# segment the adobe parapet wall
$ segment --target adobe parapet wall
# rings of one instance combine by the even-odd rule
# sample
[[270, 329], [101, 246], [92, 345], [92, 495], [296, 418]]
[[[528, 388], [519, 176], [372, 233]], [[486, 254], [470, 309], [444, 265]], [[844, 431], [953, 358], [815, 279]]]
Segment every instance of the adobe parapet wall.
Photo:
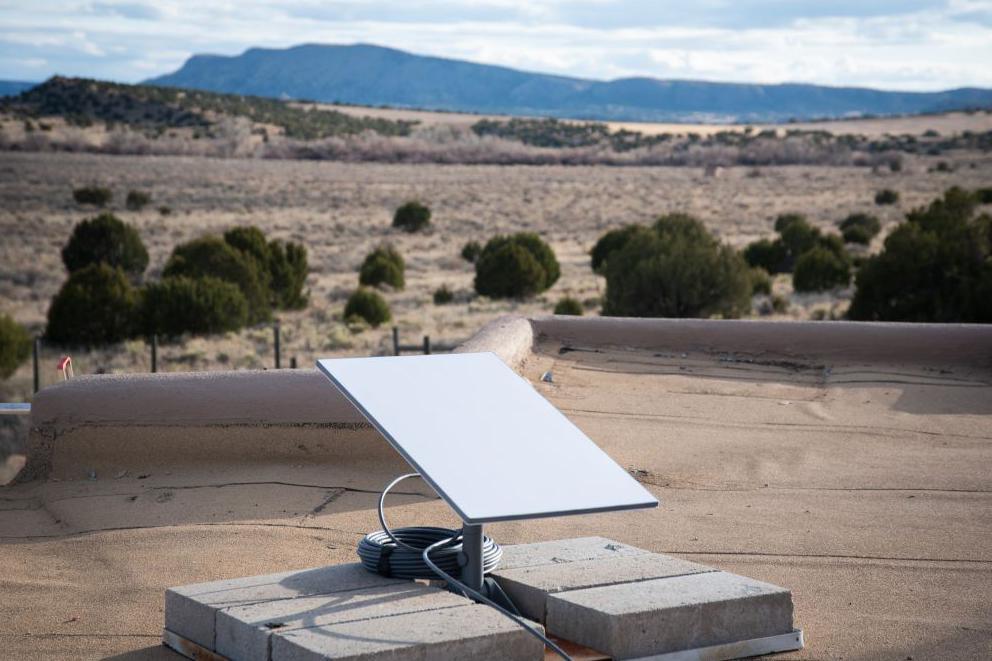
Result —
[[[79, 478], [80, 466], [103, 466], [109, 470], [135, 463], [318, 461], [395, 461], [396, 455], [360, 415], [316, 370], [253, 371], [84, 376], [40, 391], [33, 402], [29, 455], [21, 480], [50, 476]], [[548, 341], [577, 346], [612, 346], [667, 351], [688, 351], [740, 357], [850, 363], [916, 364], [992, 368], [992, 327], [965, 325], [885, 324], [548, 317], [541, 318], [503, 317], [484, 327], [456, 351], [492, 351], [517, 370], [531, 353], [536, 342]]]
[[531, 319], [534, 336], [568, 345], [592, 347], [605, 346], [663, 351], [699, 352], [713, 355], [803, 361], [817, 361], [833, 364], [899, 364], [929, 366], [959, 366], [983, 369], [992, 368], [992, 325], [881, 323], [849, 322], [795, 322], [748, 320], [651, 319], [551, 316]]
[[[153, 464], [257, 462], [393, 462], [399, 457], [352, 406], [316, 369], [235, 371], [84, 376], [43, 389], [34, 397], [27, 464], [19, 476], [19, 481], [51, 476], [76, 480], [93, 469], [102, 474], [117, 472], [125, 468]], [[520, 317], [495, 320], [468, 341], [457, 351], [492, 351], [514, 368], [529, 354], [533, 340], [529, 321]]]

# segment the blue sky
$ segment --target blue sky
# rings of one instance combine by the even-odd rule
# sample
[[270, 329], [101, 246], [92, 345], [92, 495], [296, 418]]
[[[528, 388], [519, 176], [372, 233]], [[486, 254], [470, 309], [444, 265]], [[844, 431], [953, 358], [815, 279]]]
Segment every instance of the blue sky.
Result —
[[416, 52], [590, 78], [645, 76], [747, 82], [805, 82], [913, 90], [992, 85], [992, 0], [821, 0], [813, 3], [788, 0], [472, 0], [408, 0], [390, 2], [371, 0], [227, 0], [222, 2], [177, 0], [143, 1], [0, 0], [0, 79], [41, 80], [55, 73], [132, 82], [175, 70], [193, 53], [237, 54], [252, 46], [282, 47], [303, 43], [374, 43]]

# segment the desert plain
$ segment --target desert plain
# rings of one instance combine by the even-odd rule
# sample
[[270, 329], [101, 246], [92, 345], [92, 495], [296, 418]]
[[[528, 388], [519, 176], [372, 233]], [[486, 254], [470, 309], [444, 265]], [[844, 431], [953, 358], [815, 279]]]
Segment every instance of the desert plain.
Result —
[[[100, 211], [74, 203], [72, 189], [86, 185], [108, 186], [115, 194], [109, 209], [138, 229], [151, 255], [145, 279], [157, 279], [174, 245], [240, 224], [256, 225], [270, 237], [305, 243], [309, 252], [309, 304], [304, 310], [279, 313], [283, 367], [294, 357], [301, 368], [324, 356], [385, 354], [392, 351], [392, 325], [397, 326], [403, 344], [419, 344], [426, 334], [438, 348], [458, 344], [494, 317], [515, 311], [529, 315], [550, 313], [558, 299], [568, 295], [583, 302], [586, 314], [597, 314], [606, 282], [590, 269], [588, 252], [602, 232], [629, 223], [647, 223], [664, 212], [686, 212], [698, 217], [723, 241], [739, 248], [758, 238], [772, 236], [775, 216], [788, 212], [802, 213], [824, 231], [836, 231], [836, 224], [850, 213], [867, 212], [879, 216], [884, 229], [867, 250], [875, 252], [908, 210], [923, 205], [952, 185], [975, 188], [992, 184], [992, 155], [980, 152], [951, 152], [938, 156], [906, 155], [901, 169], [836, 166], [735, 166], [708, 172], [693, 167], [654, 167], [402, 164], [7, 151], [0, 156], [0, 309], [41, 335], [50, 301], [67, 276], [59, 254], [76, 223]], [[494, 301], [473, 294], [473, 266], [459, 256], [465, 242], [523, 230], [537, 232], [554, 247], [562, 267], [561, 279], [548, 291], [529, 301]], [[272, 328], [266, 325], [220, 336], [188, 338], [159, 347], [159, 371], [261, 368], [274, 367]], [[349, 326], [342, 317], [345, 300], [358, 284], [357, 272], [364, 255], [381, 243], [393, 244], [406, 259], [406, 288], [384, 292], [394, 320], [378, 328]], [[95, 351], [42, 345], [41, 385], [61, 379], [54, 366], [62, 354], [71, 354], [76, 373], [149, 371], [151, 351], [143, 339]], [[773, 293], [789, 305], [773, 312], [767, 298], [756, 297], [751, 315], [782, 320], [841, 317], [854, 289], [803, 295], [792, 292], [789, 275], [775, 278]], [[893, 119], [892, 132], [921, 134], [937, 121], [943, 130], [989, 130], [992, 114]], [[390, 228], [393, 210], [411, 198], [421, 200], [433, 210], [432, 228], [412, 235]], [[0, 386], [0, 400], [19, 401], [31, 397], [31, 361]], [[153, 202], [142, 211], [126, 211], [122, 200], [131, 189], [150, 192]], [[875, 206], [874, 193], [886, 187], [900, 194], [897, 205]], [[431, 295], [444, 284], [455, 293], [453, 303], [435, 306]], [[877, 134], [879, 120], [863, 120], [866, 134]], [[848, 132], [858, 132], [859, 122], [840, 122]], [[942, 160], [950, 171], [936, 171]]]

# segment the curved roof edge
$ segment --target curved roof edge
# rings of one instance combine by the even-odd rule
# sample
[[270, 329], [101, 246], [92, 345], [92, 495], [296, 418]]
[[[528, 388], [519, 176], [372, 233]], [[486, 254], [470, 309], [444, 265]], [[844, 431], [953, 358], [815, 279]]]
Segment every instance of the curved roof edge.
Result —
[[[532, 352], [536, 341], [547, 340], [586, 347], [601, 346], [730, 355], [737, 357], [842, 363], [870, 363], [963, 366], [982, 369], [992, 367], [992, 326], [839, 322], [777, 322], [754, 320], [646, 319], [554, 316], [533, 318], [506, 315], [489, 323], [458, 348], [458, 352], [492, 351], [516, 371]], [[169, 428], [187, 436], [193, 429], [218, 426], [291, 428], [309, 424], [351, 427], [368, 425], [358, 411], [315, 370], [285, 370], [84, 376], [41, 390], [33, 401], [28, 463], [21, 476], [43, 476], [50, 468], [56, 438], [83, 428], [101, 428], [101, 436], [131, 436], [136, 426]]]
[[584, 346], [606, 346], [673, 351], [698, 351], [714, 354], [797, 360], [817, 360], [844, 363], [861, 363], [939, 365], [959, 365], [982, 368], [992, 367], [992, 326], [969, 324], [930, 324], [830, 321], [808, 322], [748, 320], [664, 319], [548, 316], [531, 320], [535, 337]]
[[[455, 350], [459, 352], [491, 351], [516, 370], [531, 352], [535, 340], [549, 339], [568, 344], [741, 355], [804, 360], [851, 362], [962, 365], [981, 368], [992, 367], [992, 326], [840, 322], [782, 322], [737, 320], [659, 319], [503, 316], [488, 324]], [[82, 424], [109, 425], [136, 421], [170, 425], [237, 424], [364, 423], [363, 417], [315, 370], [277, 370], [105, 375], [81, 377], [43, 389], [36, 397], [32, 409], [32, 425], [69, 428]]]

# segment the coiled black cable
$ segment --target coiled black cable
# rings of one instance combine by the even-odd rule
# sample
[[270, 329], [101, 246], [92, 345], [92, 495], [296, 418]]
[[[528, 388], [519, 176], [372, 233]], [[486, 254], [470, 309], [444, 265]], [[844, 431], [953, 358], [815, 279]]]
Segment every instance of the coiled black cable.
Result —
[[[409, 527], [390, 529], [385, 520], [384, 509], [385, 498], [389, 491], [400, 482], [411, 477], [419, 477], [419, 473], [409, 473], [394, 479], [382, 492], [379, 499], [378, 516], [382, 529], [366, 535], [360, 542], [357, 551], [366, 570], [386, 576], [409, 579], [432, 579], [437, 577], [435, 572], [423, 558], [423, 552], [429, 547], [437, 545], [431, 556], [433, 563], [448, 574], [460, 575], [463, 562], [462, 534], [460, 530], [437, 527]], [[502, 556], [502, 548], [489, 537], [483, 537], [483, 571], [488, 574], [497, 567]], [[446, 541], [451, 543], [438, 544]]]
[[[512, 620], [567, 661], [572, 659], [559, 646], [529, 624], [517, 613], [510, 612], [484, 595], [466, 585], [453, 576], [460, 576], [463, 563], [462, 554], [462, 531], [437, 527], [407, 527], [391, 530], [385, 521], [384, 506], [386, 494], [399, 482], [412, 477], [420, 477], [420, 473], [409, 473], [396, 478], [381, 493], [378, 506], [378, 515], [382, 530], [367, 534], [359, 543], [357, 551], [363, 565], [369, 571], [386, 576], [409, 579], [431, 579], [440, 577], [457, 591], [491, 607]], [[496, 570], [502, 555], [502, 548], [487, 536], [483, 538], [483, 574]]]
[[[393, 529], [383, 529], [366, 535], [358, 545], [358, 554], [365, 569], [385, 576], [408, 579], [433, 579], [438, 577], [422, 558], [424, 550], [439, 542], [450, 541], [450, 544], [443, 545], [432, 551], [431, 558], [436, 565], [447, 573], [458, 576], [461, 572], [462, 539], [460, 530], [436, 527], [405, 527]], [[497, 567], [502, 554], [502, 548], [489, 537], [483, 537], [483, 573], [489, 573]]]

